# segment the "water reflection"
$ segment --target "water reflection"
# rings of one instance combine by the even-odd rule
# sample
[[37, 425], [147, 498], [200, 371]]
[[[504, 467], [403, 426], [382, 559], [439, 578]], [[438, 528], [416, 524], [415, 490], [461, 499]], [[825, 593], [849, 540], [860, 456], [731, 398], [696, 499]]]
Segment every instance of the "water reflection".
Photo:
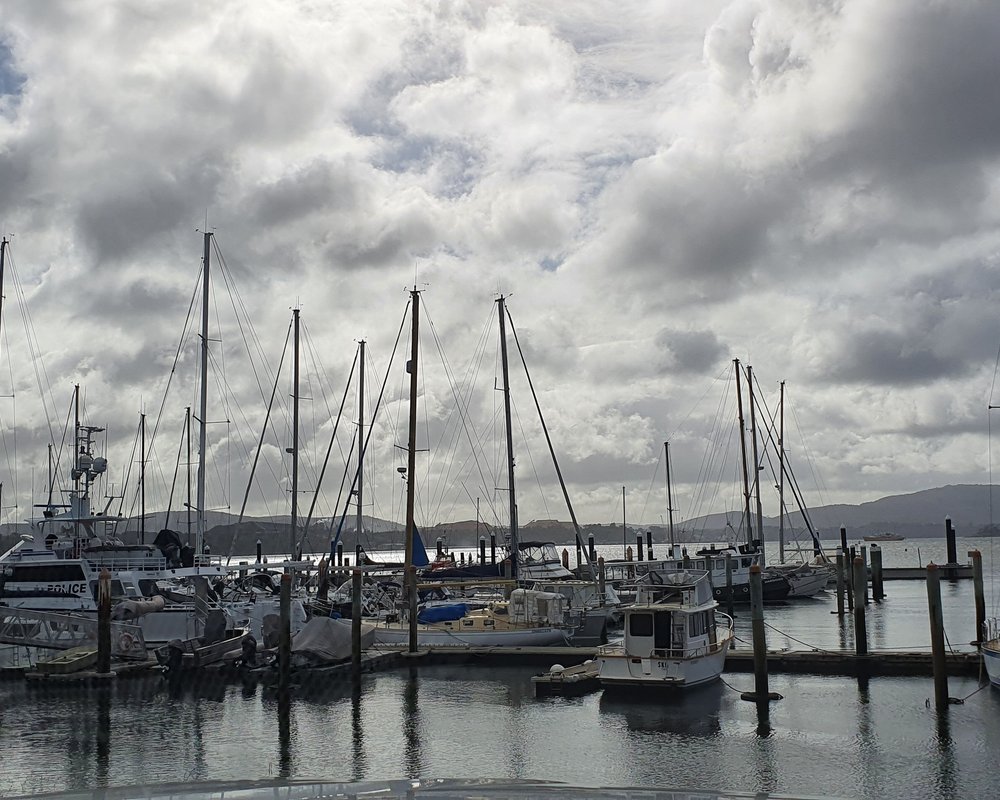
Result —
[[933, 776], [938, 796], [949, 798], [958, 797], [956, 778], [956, 762], [950, 726], [949, 707], [946, 706], [936, 711], [936, 752], [935, 767]]
[[623, 717], [629, 731], [665, 733], [706, 738], [718, 736], [721, 730], [720, 719], [722, 700], [726, 687], [720, 682], [662, 697], [659, 701], [651, 702], [649, 695], [641, 693], [615, 693], [604, 690], [599, 701], [599, 713]]
[[403, 724], [405, 769], [407, 777], [415, 778], [420, 776], [421, 768], [421, 748], [418, 698], [419, 690], [419, 678], [417, 668], [410, 666], [408, 676], [403, 687]]
[[364, 730], [362, 723], [362, 687], [360, 682], [352, 682], [351, 713], [352, 741], [352, 780], [357, 781], [363, 780], [367, 773], [367, 758], [365, 752]]
[[291, 717], [291, 704], [290, 693], [286, 690], [279, 690], [277, 694], [277, 703], [279, 746], [279, 777], [286, 778], [292, 777]]

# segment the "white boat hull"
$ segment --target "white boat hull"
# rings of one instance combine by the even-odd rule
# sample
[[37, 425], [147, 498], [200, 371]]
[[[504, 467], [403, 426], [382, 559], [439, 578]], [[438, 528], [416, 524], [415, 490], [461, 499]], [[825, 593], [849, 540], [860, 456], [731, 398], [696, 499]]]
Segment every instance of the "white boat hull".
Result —
[[725, 659], [731, 640], [728, 638], [707, 654], [683, 658], [629, 656], [623, 648], [619, 650], [608, 648], [597, 656], [599, 668], [598, 678], [605, 689], [641, 687], [645, 689], [684, 689], [718, 680], [724, 669]]
[[[569, 644], [567, 634], [563, 629], [550, 627], [528, 628], [512, 630], [482, 631], [453, 631], [440, 629], [430, 626], [418, 625], [418, 646], [496, 647], [560, 646]], [[398, 646], [409, 644], [409, 629], [407, 625], [377, 626], [375, 633], [375, 646], [382, 645]]]
[[991, 683], [995, 686], [1000, 687], [1000, 638], [983, 643], [981, 651], [985, 667]]

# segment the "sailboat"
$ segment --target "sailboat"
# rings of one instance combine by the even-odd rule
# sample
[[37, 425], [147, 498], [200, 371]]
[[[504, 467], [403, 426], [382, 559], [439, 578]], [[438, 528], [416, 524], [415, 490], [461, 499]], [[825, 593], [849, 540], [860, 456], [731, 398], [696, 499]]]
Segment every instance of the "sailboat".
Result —
[[[490, 604], [487, 608], [471, 611], [460, 603], [454, 604], [450, 613], [421, 614], [417, 607], [417, 576], [414, 566], [415, 518], [415, 474], [418, 347], [420, 293], [415, 286], [411, 292], [411, 356], [407, 366], [410, 377], [408, 448], [408, 464], [404, 472], [406, 479], [406, 535], [404, 573], [404, 587], [408, 598], [403, 621], [383, 621], [375, 629], [375, 643], [385, 645], [407, 645], [412, 653], [419, 645], [496, 646], [543, 646], [568, 644], [569, 632], [563, 624], [566, 600], [564, 595], [516, 588], [507, 600]], [[519, 552], [516, 504], [514, 500], [513, 454], [504, 308], [503, 296], [497, 300], [500, 317], [501, 344], [507, 440], [508, 488], [510, 492], [510, 517], [511, 553]], [[518, 562], [516, 558], [510, 561], [512, 579], [518, 579]]]

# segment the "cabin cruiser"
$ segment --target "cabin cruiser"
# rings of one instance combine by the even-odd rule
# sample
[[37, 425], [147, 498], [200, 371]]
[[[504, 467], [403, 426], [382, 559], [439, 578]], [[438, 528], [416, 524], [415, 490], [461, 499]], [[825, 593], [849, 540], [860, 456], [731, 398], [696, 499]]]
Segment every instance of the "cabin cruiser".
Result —
[[640, 577], [636, 585], [636, 602], [624, 608], [625, 632], [623, 643], [599, 648], [597, 658], [599, 683], [606, 689], [630, 687], [683, 689], [716, 680], [722, 674], [726, 655], [733, 638], [733, 620], [718, 610], [707, 570], [664, 570], [656, 569]]

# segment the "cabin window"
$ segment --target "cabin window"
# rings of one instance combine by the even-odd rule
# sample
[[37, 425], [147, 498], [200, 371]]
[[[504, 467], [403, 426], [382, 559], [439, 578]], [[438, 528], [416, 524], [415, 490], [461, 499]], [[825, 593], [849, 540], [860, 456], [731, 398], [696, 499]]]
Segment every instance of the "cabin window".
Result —
[[752, 566], [753, 562], [753, 558], [743, 558], [742, 561], [742, 565], [744, 568], [748, 568]]
[[724, 570], [725, 568], [725, 559], [717, 559], [715, 565], [717, 570]]
[[667, 613], [656, 613], [654, 628], [655, 626], [654, 647], [660, 649], [665, 649], [671, 647], [671, 615], [668, 611]]
[[473, 620], [469, 619], [468, 619], [461, 621], [463, 622], [463, 626], [470, 627], [473, 625]]
[[13, 573], [8, 580], [37, 583], [85, 582], [86, 578], [80, 564], [60, 564], [50, 565], [44, 564], [42, 565], [18, 565], [13, 567]]
[[629, 616], [629, 632], [630, 636], [641, 637], [649, 637], [653, 635], [653, 614], [640, 613], [638, 614], [633, 614]]
[[706, 612], [700, 612], [689, 617], [689, 637], [703, 636], [707, 630], [707, 617]]

